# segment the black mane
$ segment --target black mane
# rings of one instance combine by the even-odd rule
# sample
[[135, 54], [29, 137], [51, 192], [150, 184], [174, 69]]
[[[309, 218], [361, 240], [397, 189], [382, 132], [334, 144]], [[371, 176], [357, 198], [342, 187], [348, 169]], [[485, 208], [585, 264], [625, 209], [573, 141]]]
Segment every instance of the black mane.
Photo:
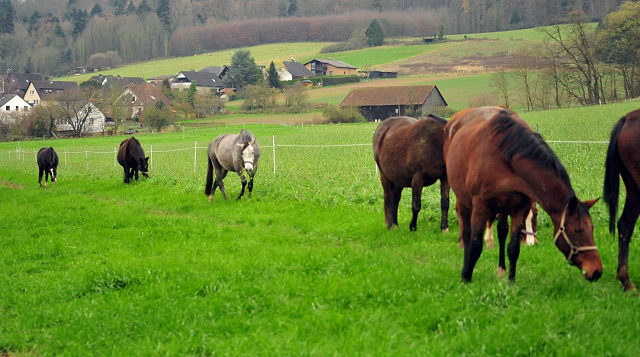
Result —
[[493, 133], [503, 135], [498, 145], [500, 150], [503, 152], [503, 156], [506, 161], [511, 161], [516, 154], [523, 159], [532, 160], [539, 168], [554, 170], [559, 178], [565, 183], [569, 190], [569, 197], [575, 196], [568, 174], [558, 158], [553, 151], [543, 139], [540, 134], [531, 132], [528, 128], [513, 119], [509, 111], [505, 110], [492, 119], [491, 124]]

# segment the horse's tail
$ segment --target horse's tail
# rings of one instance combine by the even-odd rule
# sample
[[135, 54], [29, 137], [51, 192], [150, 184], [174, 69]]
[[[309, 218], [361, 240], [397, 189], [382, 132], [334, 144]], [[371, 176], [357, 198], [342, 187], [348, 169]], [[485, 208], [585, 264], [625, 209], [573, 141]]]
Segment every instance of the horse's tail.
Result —
[[620, 181], [619, 177], [621, 164], [619, 156], [618, 145], [618, 139], [623, 126], [625, 122], [626, 117], [622, 117], [615, 125], [612, 130], [605, 163], [605, 173], [603, 194], [603, 198], [609, 209], [609, 232], [614, 235], [615, 231], [615, 223], [617, 215], [620, 185]]
[[205, 195], [208, 196], [211, 194], [213, 183], [213, 165], [210, 157], [207, 155], [208, 166], [207, 169], [207, 174], [205, 188]]

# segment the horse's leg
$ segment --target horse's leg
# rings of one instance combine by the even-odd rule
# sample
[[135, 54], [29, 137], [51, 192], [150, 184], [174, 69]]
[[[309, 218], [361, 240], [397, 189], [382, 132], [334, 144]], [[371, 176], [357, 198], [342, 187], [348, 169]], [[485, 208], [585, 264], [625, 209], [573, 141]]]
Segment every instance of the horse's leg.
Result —
[[251, 196], [253, 188], [253, 176], [250, 176], [250, 178], [248, 184], [248, 197], [251, 198]]
[[488, 219], [487, 224], [484, 236], [484, 240], [488, 249], [493, 249], [494, 247], [493, 225], [493, 221], [494, 222], [496, 217], [494, 216], [495, 217]]
[[497, 226], [499, 245], [499, 264], [497, 270], [497, 276], [500, 277], [506, 275], [505, 249], [506, 241], [509, 232], [508, 215], [506, 214], [500, 214], [498, 217], [498, 222]]
[[620, 218], [617, 223], [619, 243], [617, 278], [622, 284], [625, 291], [637, 291], [636, 287], [629, 279], [628, 265], [629, 245], [635, 225], [640, 214], [640, 189], [631, 175], [626, 169], [621, 169], [621, 175], [626, 187], [626, 197], [624, 207]]
[[507, 249], [508, 258], [510, 263], [509, 268], [509, 276], [508, 278], [510, 282], [514, 282], [515, 280], [516, 267], [520, 252], [521, 244], [521, 232], [524, 227], [524, 222], [531, 206], [529, 204], [522, 209], [511, 216], [511, 237]]
[[448, 183], [448, 178], [441, 178], [440, 180], [441, 210], [441, 230], [444, 234], [449, 232], [448, 225], [448, 212], [450, 204], [450, 187]]
[[46, 169], [46, 165], [45, 168], [44, 172], [45, 176], [45, 187], [48, 186], [49, 175], [50, 175], [49, 171], [47, 170]]
[[461, 205], [460, 201], [456, 201], [456, 210], [458, 217], [460, 229], [460, 239], [464, 248], [464, 255], [462, 272], [461, 276], [463, 282], [470, 282], [471, 276], [468, 271], [469, 263], [469, 254], [468, 249], [470, 244], [471, 236], [471, 218], [472, 208]]
[[129, 183], [129, 165], [128, 165], [125, 160], [124, 165], [124, 183]]
[[212, 191], [213, 183], [213, 164], [210, 157], [208, 155], [207, 160], [208, 164], [207, 167], [207, 171], [205, 187], [205, 195], [208, 196], [208, 200], [211, 201], [213, 197], [213, 194], [215, 190], [215, 186]]
[[39, 187], [42, 187], [42, 178], [44, 171], [42, 167], [39, 167], [39, 180], [38, 178]]
[[132, 168], [133, 174], [131, 175], [135, 175], [135, 180], [138, 181], [139, 177], [139, 171], [137, 166]]
[[534, 220], [534, 212], [532, 208], [526, 217], [524, 225], [523, 238], [525, 245], [530, 246], [535, 245], [537, 242], [535, 235]]
[[386, 220], [388, 231], [392, 228], [397, 227], [397, 206], [394, 208], [395, 197], [394, 196], [396, 192], [395, 184], [392, 182], [381, 172], [381, 183], [383, 187], [384, 197], [384, 202], [385, 222]]
[[[226, 176], [228, 172], [227, 170], [221, 167], [217, 167], [216, 170], [216, 181], [215, 185], [219, 187], [222, 194], [224, 200], [227, 200], [226, 194], [223, 182], [223, 180]], [[215, 191], [215, 187], [214, 185], [214, 189]]]
[[409, 228], [410, 228], [410, 231], [417, 231], [417, 220], [419, 212], [421, 209], [421, 196], [424, 185], [424, 180], [421, 173], [418, 173], [413, 176], [412, 181], [412, 217]]
[[[462, 278], [463, 282], [469, 282], [471, 281], [474, 268], [483, 250], [483, 235], [488, 218], [483, 209], [478, 209], [478, 206], [483, 207], [475, 203], [471, 211], [466, 214], [470, 216], [469, 221], [468, 238], [464, 240], [465, 245], [464, 249], [465, 257], [465, 264], [463, 265]], [[465, 221], [465, 226], [467, 222]]]
[[237, 201], [238, 200], [243, 196], [247, 182], [246, 178], [242, 177], [241, 178], [241, 183], [242, 185], [240, 193], [237, 197]]

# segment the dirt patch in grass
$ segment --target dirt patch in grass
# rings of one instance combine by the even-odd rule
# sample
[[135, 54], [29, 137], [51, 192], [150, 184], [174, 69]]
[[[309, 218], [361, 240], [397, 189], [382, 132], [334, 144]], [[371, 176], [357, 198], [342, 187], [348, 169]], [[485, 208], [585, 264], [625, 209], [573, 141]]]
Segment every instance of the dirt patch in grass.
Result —
[[9, 182], [1, 181], [0, 182], [4, 185], [14, 189], [23, 189], [26, 187], [18, 185]]

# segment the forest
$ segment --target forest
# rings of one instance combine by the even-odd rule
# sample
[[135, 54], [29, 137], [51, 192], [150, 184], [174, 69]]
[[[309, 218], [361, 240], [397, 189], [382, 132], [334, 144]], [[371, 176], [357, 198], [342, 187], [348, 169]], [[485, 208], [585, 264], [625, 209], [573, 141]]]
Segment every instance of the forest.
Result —
[[184, 56], [218, 50], [271, 43], [317, 41], [342, 42], [364, 37], [364, 31], [373, 19], [377, 19], [386, 37], [410, 36], [415, 37], [432, 37], [439, 31], [450, 34], [490, 32], [533, 27], [567, 22], [569, 12], [578, 10], [585, 14], [587, 22], [600, 22], [603, 17], [618, 8], [623, 0], [367, 0], [163, 0], [23, 0], [1, 0], [0, 5], [0, 66], [3, 72], [29, 72], [55, 76], [71, 73], [77, 67], [105, 68], [157, 58]]

